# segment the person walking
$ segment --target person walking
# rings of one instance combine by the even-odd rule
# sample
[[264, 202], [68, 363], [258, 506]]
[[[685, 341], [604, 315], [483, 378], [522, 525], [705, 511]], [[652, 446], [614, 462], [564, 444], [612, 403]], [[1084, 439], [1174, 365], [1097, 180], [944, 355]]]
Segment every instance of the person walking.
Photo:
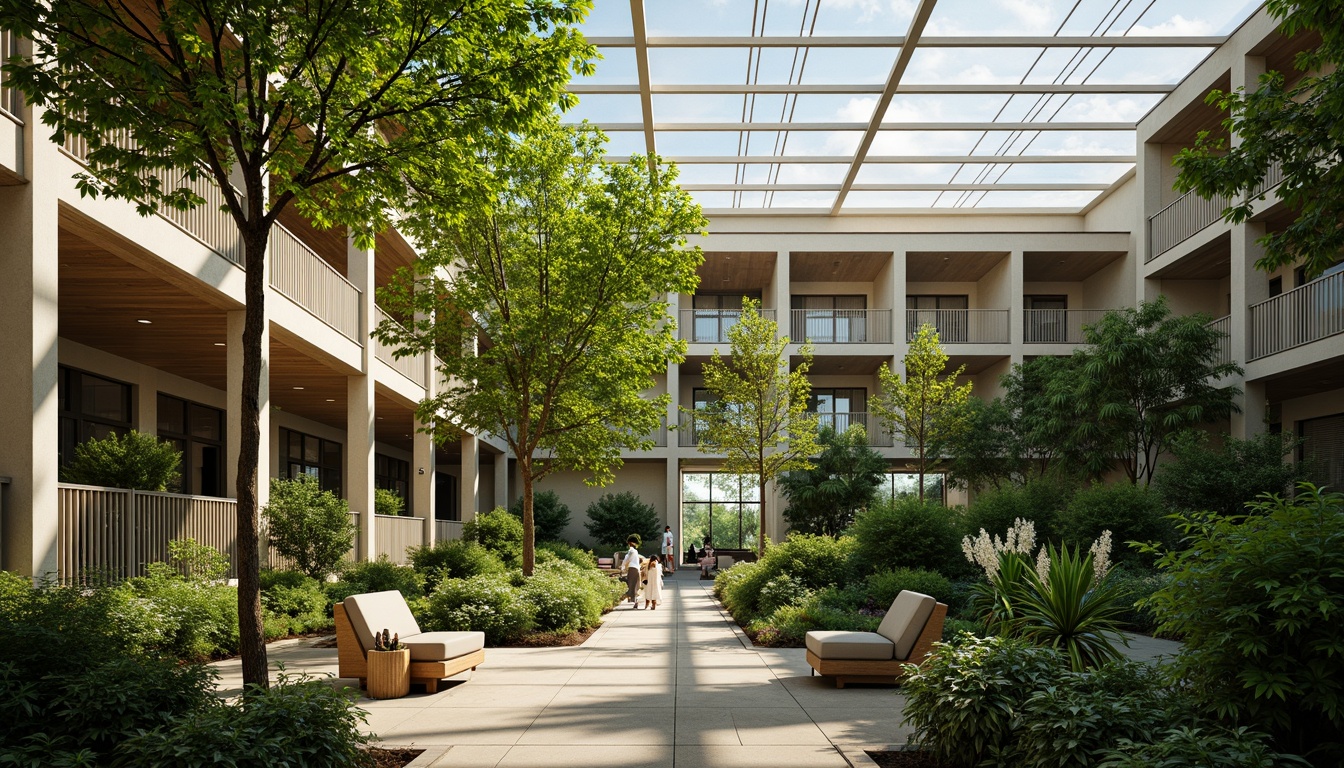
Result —
[[628, 549], [620, 566], [625, 570], [627, 585], [627, 598], [634, 607], [638, 607], [637, 598], [642, 579], [641, 572], [641, 558], [636, 545], [637, 540], [631, 536], [627, 541]]
[[675, 573], [675, 547], [674, 536], [671, 531], [670, 526], [666, 526], [663, 535], [662, 545], [663, 565], [663, 571], [669, 575]]
[[658, 604], [662, 599], [663, 573], [659, 555], [655, 554], [652, 558], [648, 573], [647, 581], [644, 586], [645, 607], [655, 611]]

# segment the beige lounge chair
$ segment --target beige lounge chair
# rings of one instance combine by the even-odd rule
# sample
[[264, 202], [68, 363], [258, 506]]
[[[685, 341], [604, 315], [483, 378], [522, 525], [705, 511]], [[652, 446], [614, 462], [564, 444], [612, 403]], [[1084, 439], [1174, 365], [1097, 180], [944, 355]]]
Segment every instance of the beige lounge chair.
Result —
[[410, 651], [410, 682], [425, 685], [427, 693], [435, 693], [441, 679], [475, 668], [485, 660], [483, 631], [422, 632], [400, 592], [394, 590], [350, 596], [333, 607], [337, 634], [339, 676], [346, 678], [359, 678], [361, 689], [367, 685], [367, 652], [374, 647], [374, 634], [385, 628], [396, 635]]
[[930, 596], [906, 590], [898, 595], [876, 632], [838, 631], [810, 631], [806, 635], [807, 660], [816, 674], [834, 676], [837, 688], [843, 688], [846, 682], [895, 683], [906, 673], [902, 666], [908, 663], [922, 664], [932, 649], [932, 644], [941, 639], [947, 607]]

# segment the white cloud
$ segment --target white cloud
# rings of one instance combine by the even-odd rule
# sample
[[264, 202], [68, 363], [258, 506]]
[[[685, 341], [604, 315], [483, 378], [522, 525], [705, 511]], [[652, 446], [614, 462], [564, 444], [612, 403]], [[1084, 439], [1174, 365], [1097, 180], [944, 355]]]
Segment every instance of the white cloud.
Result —
[[878, 100], [874, 97], [853, 97], [836, 111], [836, 120], [843, 122], [866, 122], [870, 120]]
[[1129, 35], [1174, 36], [1202, 36], [1214, 34], [1214, 25], [1208, 21], [1200, 18], [1188, 19], [1178, 13], [1169, 19], [1153, 26], [1137, 24], [1130, 30]]

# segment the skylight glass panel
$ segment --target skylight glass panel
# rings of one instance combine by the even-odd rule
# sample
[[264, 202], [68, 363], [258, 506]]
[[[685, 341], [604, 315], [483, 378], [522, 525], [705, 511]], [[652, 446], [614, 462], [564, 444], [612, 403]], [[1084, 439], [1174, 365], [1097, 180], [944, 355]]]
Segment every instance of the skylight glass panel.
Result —
[[832, 36], [899, 36], [905, 34], [912, 18], [914, 4], [909, 3], [857, 2], [822, 2], [816, 17], [814, 34]]
[[563, 120], [568, 123], [576, 123], [586, 119], [594, 124], [613, 123], [637, 123], [642, 121], [642, 108], [638, 94], [584, 94], [576, 106], [563, 113]]
[[877, 95], [838, 94], [799, 94], [791, 104], [792, 120], [800, 122], [849, 122], [866, 123], [870, 120], [877, 101]]
[[628, 37], [633, 35], [630, 7], [629, 3], [615, 2], [600, 2], [595, 3], [581, 29], [585, 35], [590, 37], [603, 36], [617, 36]]
[[1144, 117], [1163, 97], [1159, 94], [1074, 94], [1058, 109], [1053, 119], [1070, 122], [1131, 122], [1136, 123]]
[[625, 159], [634, 154], [642, 155], [646, 153], [646, 146], [643, 132], [627, 131], [603, 131], [608, 139], [605, 149], [606, 155]]
[[779, 191], [767, 194], [767, 200], [770, 208], [816, 208], [829, 210], [834, 204], [836, 193], [830, 192]]
[[[817, 84], [885, 84], [899, 50], [894, 48], [813, 48], [808, 51], [805, 68], [799, 82]], [[899, 34], [905, 34], [903, 28]], [[776, 49], [781, 52], [788, 49]]]
[[864, 135], [860, 130], [848, 131], [802, 132], [789, 132], [784, 136], [787, 140], [780, 153], [784, 155], [831, 156], [852, 157]]
[[739, 131], [660, 131], [655, 135], [659, 153], [663, 155], [694, 155], [735, 156], [739, 154]]
[[1134, 166], [1128, 163], [1094, 164], [1067, 164], [1014, 164], [1006, 167], [998, 166], [992, 176], [997, 182], [1008, 183], [1094, 183], [1111, 184]]
[[981, 208], [1012, 208], [1016, 207], [1077, 209], [1082, 207], [1097, 197], [1101, 192], [1089, 191], [993, 191], [980, 194], [976, 200], [974, 207]]
[[917, 183], [928, 184], [949, 182], [962, 166], [955, 164], [919, 164], [865, 163], [860, 169], [855, 180], [855, 184], [913, 184]]
[[[1045, 131], [1032, 133], [1027, 140], [1020, 139], [1014, 143], [1017, 148], [1030, 144], [1026, 148], [1014, 150], [1024, 154], [1089, 155], [1134, 155], [1136, 148], [1134, 133], [1127, 131]], [[995, 138], [1007, 138], [1007, 134], [997, 133]]]
[[806, 183], [829, 184], [838, 184], [842, 182], [848, 171], [849, 165], [845, 163], [818, 164], [800, 163], [786, 163], [775, 167], [775, 182], [783, 184], [801, 184]]
[[733, 207], [734, 203], [734, 193], [730, 192], [695, 192], [694, 196], [696, 200], [703, 208], [710, 209], [728, 209]]
[[890, 156], [969, 154], [978, 139], [982, 137], [982, 132], [970, 131], [878, 131], [870, 148], [869, 155]]
[[1175, 83], [1181, 80], [1207, 57], [1212, 49], [1204, 48], [1131, 48], [1127, 49], [1116, 49], [1098, 66], [1088, 82], [1101, 83]]
[[1237, 29], [1260, 5], [1259, 0], [1224, 0], [1220, 2], [1211, 2], [1196, 0], [1157, 0], [1137, 21], [1128, 34], [1137, 35], [1170, 35], [1185, 36], [1228, 35]]
[[[661, 1], [645, 3], [645, 18], [648, 35], [656, 36], [748, 35], [752, 33], [754, 3], [735, 0], [724, 2], [717, 0], [679, 0], [673, 2]], [[618, 0], [603, 0], [609, 2]]]
[[[938, 0], [924, 34], [928, 36], [1028, 36], [1053, 34], [1074, 7], [1074, 0], [1034, 0], [1027, 2], [1020, 0]], [[1078, 11], [1092, 16], [1089, 7], [1100, 7], [1102, 3], [1091, 0], [1081, 0]], [[1106, 0], [1105, 5], [1111, 6], [1110, 0]]]
[[722, 163], [723, 164], [678, 164], [679, 177], [677, 182], [683, 185], [723, 184], [741, 183], [741, 168], [738, 164]]
[[911, 94], [894, 96], [888, 108], [883, 121], [896, 123], [990, 121], [995, 119], [1008, 101], [1008, 96], [977, 94]]
[[649, 52], [650, 79], [653, 84], [737, 84], [746, 82], [748, 67], [748, 48], [664, 48], [650, 47]]
[[842, 207], [845, 210], [883, 208], [926, 208], [931, 206], [938, 193], [934, 192], [897, 192], [851, 191], [846, 198]]
[[576, 76], [570, 81], [574, 84], [638, 84], [638, 75], [633, 48], [624, 48], [606, 47], [598, 50], [603, 58], [594, 62], [595, 71], [593, 75], [584, 77]]
[[912, 57], [903, 82], [922, 84], [980, 84], [993, 83], [1014, 84], [1020, 82], [1037, 58], [1040, 49], [1014, 48], [918, 48]]

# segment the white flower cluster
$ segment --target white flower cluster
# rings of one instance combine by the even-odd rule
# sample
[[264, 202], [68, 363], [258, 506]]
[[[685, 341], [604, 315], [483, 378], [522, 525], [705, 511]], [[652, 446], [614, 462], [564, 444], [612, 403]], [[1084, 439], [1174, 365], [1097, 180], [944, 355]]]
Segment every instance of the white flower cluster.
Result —
[[1091, 546], [1090, 553], [1093, 559], [1093, 567], [1096, 580], [1100, 582], [1109, 570], [1111, 565], [1110, 558], [1112, 547], [1112, 533], [1107, 529], [1101, 535]]
[[1051, 562], [1046, 545], [1042, 545], [1037, 555], [1036, 568], [1036, 573], [1041, 582], [1049, 589], [1049, 577]]
[[991, 537], [983, 527], [976, 538], [968, 536], [963, 538], [962, 545], [963, 552], [968, 561], [981, 567], [991, 580], [997, 575], [999, 559], [999, 554], [1003, 552], [1014, 552], [1026, 555], [1030, 554], [1035, 544], [1035, 531], [1033, 522], [1018, 517], [1003, 539], [996, 536]]

